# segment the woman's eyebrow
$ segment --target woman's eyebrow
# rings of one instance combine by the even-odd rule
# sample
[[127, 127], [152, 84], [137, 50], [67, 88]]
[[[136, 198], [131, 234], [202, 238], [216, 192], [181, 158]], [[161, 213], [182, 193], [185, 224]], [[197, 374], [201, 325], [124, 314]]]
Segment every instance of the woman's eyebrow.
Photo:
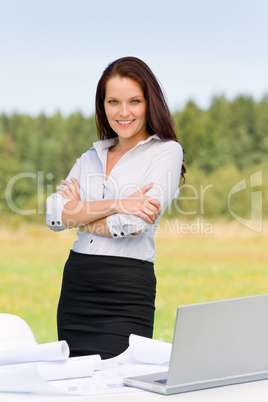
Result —
[[132, 99], [139, 97], [143, 97], [143, 95], [136, 95], [136, 96], [129, 98]]
[[[136, 95], [128, 99], [132, 99], [137, 98], [139, 97], [142, 98], [145, 96], [141, 95]], [[119, 99], [116, 97], [110, 96], [106, 96], [106, 100], [107, 98], [112, 99]]]

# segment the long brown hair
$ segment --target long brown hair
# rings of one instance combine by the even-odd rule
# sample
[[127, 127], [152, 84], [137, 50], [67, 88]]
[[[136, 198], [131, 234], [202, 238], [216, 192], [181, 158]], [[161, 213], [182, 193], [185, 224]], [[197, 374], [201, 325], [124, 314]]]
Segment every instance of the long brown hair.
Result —
[[[104, 107], [105, 94], [107, 81], [114, 76], [126, 77], [131, 79], [139, 84], [143, 92], [146, 103], [146, 109], [147, 131], [150, 135], [157, 134], [163, 140], [169, 140], [178, 141], [175, 129], [175, 125], [166, 102], [160, 85], [157, 79], [146, 63], [139, 59], [134, 57], [123, 57], [109, 64], [103, 73], [98, 83], [96, 93], [95, 104], [96, 110], [95, 117], [98, 135], [100, 139], [104, 139], [117, 137], [116, 133], [110, 126], [107, 119]], [[181, 174], [184, 180], [185, 168], [183, 164]]]

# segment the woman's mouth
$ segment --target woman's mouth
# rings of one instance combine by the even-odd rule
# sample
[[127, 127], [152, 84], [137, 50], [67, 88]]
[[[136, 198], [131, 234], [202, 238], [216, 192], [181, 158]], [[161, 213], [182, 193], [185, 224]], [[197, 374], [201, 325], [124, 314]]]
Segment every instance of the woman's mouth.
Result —
[[118, 124], [125, 127], [131, 125], [134, 121], [135, 119], [132, 120], [122, 121], [117, 120]]

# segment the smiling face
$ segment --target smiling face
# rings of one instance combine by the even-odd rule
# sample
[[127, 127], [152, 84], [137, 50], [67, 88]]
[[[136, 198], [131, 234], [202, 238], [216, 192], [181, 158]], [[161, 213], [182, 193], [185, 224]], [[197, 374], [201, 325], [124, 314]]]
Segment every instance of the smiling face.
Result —
[[104, 102], [104, 106], [107, 119], [112, 129], [117, 133], [119, 140], [122, 144], [127, 142], [132, 144], [133, 147], [140, 141], [146, 139], [149, 135], [146, 130], [146, 101], [142, 89], [136, 81], [126, 77], [122, 77], [117, 75], [117, 76], [110, 78], [107, 82]]

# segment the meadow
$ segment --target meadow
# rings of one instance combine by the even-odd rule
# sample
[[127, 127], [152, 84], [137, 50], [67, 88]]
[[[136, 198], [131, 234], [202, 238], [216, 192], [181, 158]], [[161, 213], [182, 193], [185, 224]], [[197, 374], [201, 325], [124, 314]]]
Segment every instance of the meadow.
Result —
[[[218, 221], [207, 223], [201, 220], [194, 222], [163, 222], [155, 237], [157, 256], [155, 262], [155, 270], [157, 278], [157, 291], [154, 338], [171, 342], [177, 305], [182, 305], [266, 293], [268, 292], [268, 253], [267, 249], [268, 231], [268, 222], [265, 221], [262, 233], [257, 233], [235, 222]], [[39, 343], [57, 341], [56, 324], [56, 309], [60, 290], [63, 267], [76, 236], [74, 231], [69, 230], [61, 233], [52, 232], [44, 226], [28, 223], [15, 229], [6, 225], [0, 228], [1, 257], [0, 266], [0, 312], [18, 315], [30, 325]]]

